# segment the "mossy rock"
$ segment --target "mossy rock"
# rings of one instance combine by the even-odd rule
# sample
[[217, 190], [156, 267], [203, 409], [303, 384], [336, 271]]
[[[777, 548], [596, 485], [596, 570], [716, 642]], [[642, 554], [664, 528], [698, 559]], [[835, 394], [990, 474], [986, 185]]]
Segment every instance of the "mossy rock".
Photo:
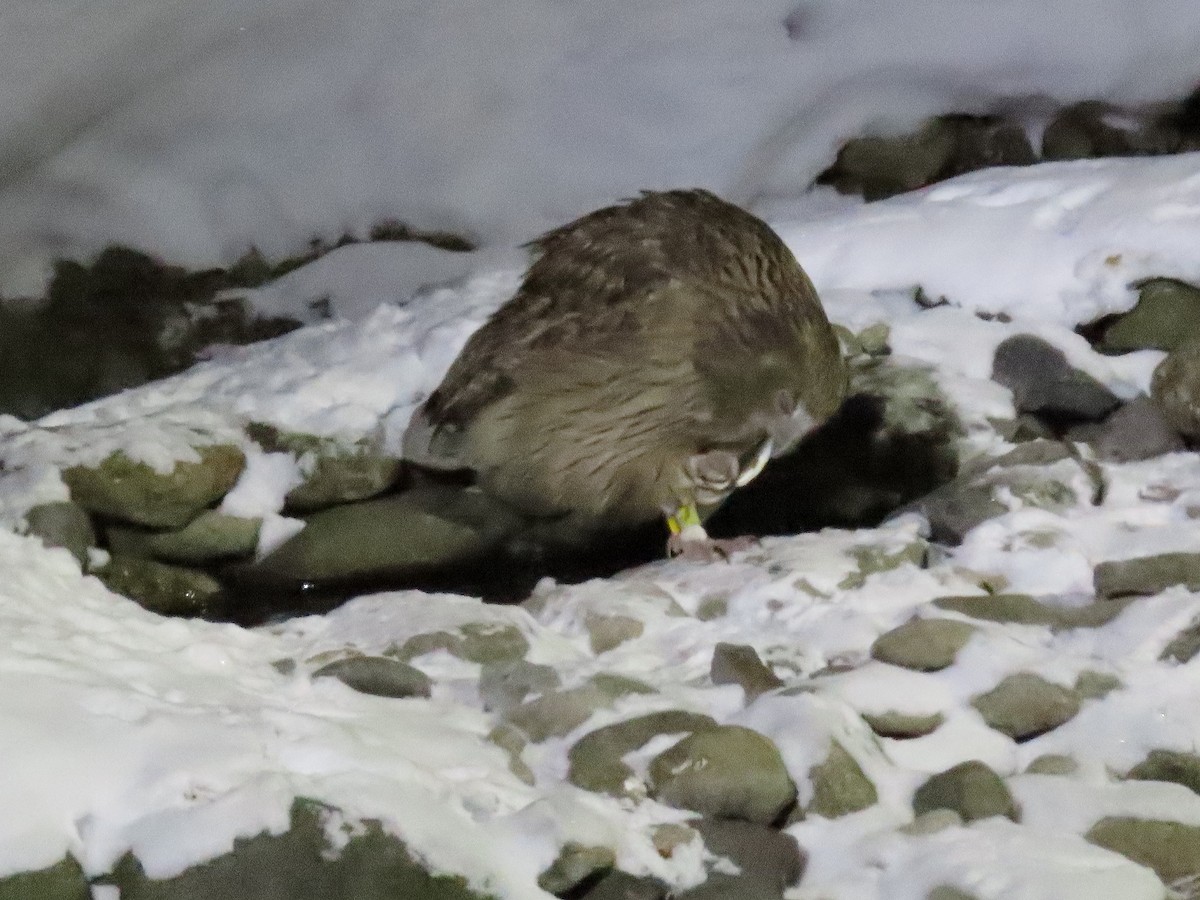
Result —
[[133, 460], [121, 452], [115, 452], [96, 467], [76, 466], [64, 470], [62, 474], [74, 501], [88, 511], [124, 521], [156, 528], [176, 529], [181, 528], [222, 497], [234, 486], [245, 465], [245, 456], [237, 446], [217, 444], [198, 448], [199, 461], [177, 461], [171, 473], [159, 473], [147, 464]]
[[181, 529], [169, 531], [153, 531], [125, 526], [112, 526], [105, 531], [109, 547], [114, 553], [152, 558], [162, 561], [189, 564], [204, 564], [224, 559], [252, 556], [257, 546], [262, 519], [233, 516], [207, 509]]
[[1136, 307], [1121, 316], [1105, 330], [1098, 348], [1105, 352], [1120, 353], [1143, 349], [1174, 350], [1183, 345], [1200, 338], [1200, 287], [1170, 278], [1154, 278], [1138, 283], [1139, 297]]
[[403, 645], [389, 648], [385, 654], [406, 662], [427, 653], [443, 650], [461, 659], [482, 664], [492, 664], [513, 662], [523, 659], [529, 648], [528, 640], [518, 627], [508, 622], [466, 622], [455, 631], [442, 631], [417, 634], [405, 641]]
[[1200, 754], [1155, 749], [1151, 751], [1146, 758], [1127, 773], [1126, 778], [1133, 780], [1162, 781], [1181, 785], [1200, 795]]
[[1170, 425], [1181, 434], [1193, 440], [1200, 440], [1200, 340], [1196, 340], [1172, 351], [1156, 368], [1152, 376], [1151, 396]]
[[766, 824], [774, 823], [796, 800], [797, 790], [788, 773], [778, 749], [769, 739], [755, 731], [740, 726], [719, 725], [715, 727], [696, 731], [653, 759], [649, 765], [650, 795], [661, 802], [717, 818], [726, 818]]
[[1191, 590], [1200, 590], [1200, 553], [1175, 552], [1099, 563], [1094, 570], [1094, 588], [1099, 596], [1107, 598], [1131, 595], [1154, 595], [1173, 586], [1182, 585]]
[[605, 726], [590, 732], [575, 743], [568, 752], [569, 768], [567, 778], [573, 784], [586, 790], [621, 796], [633, 771], [623, 762], [623, 757], [643, 746], [653, 738], [663, 734], [693, 733], [718, 727], [710, 716], [679, 710], [666, 710], [637, 717]]
[[161, 615], [187, 617], [213, 617], [225, 611], [225, 597], [221, 584], [205, 573], [192, 569], [174, 566], [145, 559], [114, 554], [106, 565], [94, 573], [110, 590], [128, 597], [143, 607]]
[[971, 704], [978, 711], [989, 726], [1019, 741], [1045, 733], [1067, 722], [1077, 714], [1082, 704], [1082, 697], [1077, 691], [1050, 682], [1033, 673], [1019, 672], [1003, 679], [995, 688], [972, 699]]
[[248, 435], [269, 452], [290, 452], [298, 458], [306, 470], [303, 482], [286, 495], [286, 507], [289, 511], [308, 512], [339, 504], [371, 498], [394, 486], [401, 475], [403, 464], [399, 458], [383, 452], [377, 441], [366, 438], [350, 443], [310, 434], [285, 431], [263, 423], [251, 423], [246, 430]]
[[353, 898], [357, 900], [484, 900], [490, 896], [470, 890], [462, 877], [429, 874], [399, 839], [384, 831], [377, 821], [366, 820], [356, 827], [340, 849], [335, 849], [326, 837], [324, 818], [334, 810], [311, 800], [297, 800], [292, 807], [290, 829], [282, 834], [263, 833], [254, 837], [237, 839], [232, 852], [189, 868], [175, 877], [158, 880], [147, 877], [138, 861], [130, 854], [122, 858], [114, 870], [113, 880], [120, 890], [122, 900], [231, 900], [236, 897], [258, 900], [328, 900], [332, 898]]
[[958, 652], [970, 639], [976, 630], [975, 626], [958, 620], [935, 618], [926, 619], [916, 618], [882, 635], [874, 641], [871, 647], [871, 657], [879, 661], [919, 671], [937, 671], [952, 665]]
[[1129, 817], [1108, 817], [1096, 822], [1084, 837], [1092, 843], [1118, 853], [1135, 862], [1153, 869], [1163, 881], [1168, 883], [1200, 874], [1200, 827], [1167, 820], [1152, 820]]
[[537, 880], [540, 889], [557, 896], [563, 896], [584, 882], [598, 877], [614, 868], [616, 861], [615, 852], [610, 848], [602, 846], [590, 846], [568, 841], [560, 850], [559, 854], [552, 864], [540, 874]]
[[371, 695], [394, 698], [429, 697], [431, 693], [431, 681], [429, 677], [414, 667], [387, 657], [371, 656], [353, 656], [326, 664], [312, 673], [312, 678], [332, 677], [358, 692]]
[[938, 809], [949, 809], [959, 814], [964, 823], [993, 816], [1002, 816], [1016, 821], [1017, 815], [1014, 799], [1001, 777], [979, 760], [970, 760], [931, 777], [915, 791], [913, 799], [914, 814], [920, 816]]
[[805, 811], [809, 813], [832, 819], [868, 808], [878, 802], [878, 792], [857, 762], [836, 739], [831, 744], [829, 753], [825, 760], [810, 770], [809, 778], [813, 788], [813, 796]]
[[0, 900], [90, 900], [92, 895], [87, 878], [78, 862], [68, 855], [52, 866], [41, 870], [18, 873], [0, 878]]

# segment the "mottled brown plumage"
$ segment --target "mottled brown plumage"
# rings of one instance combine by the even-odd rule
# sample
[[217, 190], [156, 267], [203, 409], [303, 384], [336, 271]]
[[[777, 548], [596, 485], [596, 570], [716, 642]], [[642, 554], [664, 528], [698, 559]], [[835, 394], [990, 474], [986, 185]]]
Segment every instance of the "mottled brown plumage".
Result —
[[546, 234], [531, 245], [537, 254], [518, 292], [472, 336], [437, 389], [418, 412], [405, 437], [405, 455], [420, 466], [473, 469], [480, 488], [530, 516], [556, 519], [565, 538], [646, 521], [720, 503], [764, 448], [783, 453], [808, 429], [832, 415], [845, 393], [846, 376], [836, 339], [810, 282], [780, 238], [763, 221], [703, 190], [658, 192], [597, 211]]

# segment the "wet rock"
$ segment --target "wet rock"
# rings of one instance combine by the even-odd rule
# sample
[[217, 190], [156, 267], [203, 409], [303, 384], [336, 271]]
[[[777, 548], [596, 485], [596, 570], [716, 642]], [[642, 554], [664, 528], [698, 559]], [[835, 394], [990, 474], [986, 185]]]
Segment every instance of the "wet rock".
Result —
[[1151, 388], [1151, 396], [1162, 412], [1168, 423], [1181, 434], [1192, 440], [1200, 440], [1200, 340], [1181, 346], [1173, 351], [1158, 365], [1153, 374]]
[[841, 589], [852, 590], [864, 585], [870, 575], [894, 570], [909, 565], [920, 568], [924, 567], [929, 545], [923, 540], [916, 540], [896, 550], [870, 545], [865, 545], [854, 547], [847, 551], [857, 564], [855, 571], [847, 575], [837, 586]]
[[328, 900], [332, 898], [353, 898], [357, 900], [395, 900], [399, 898], [420, 898], [424, 900], [485, 900], [485, 895], [470, 890], [464, 877], [430, 874], [408, 850], [403, 841], [383, 830], [378, 821], [366, 820], [356, 826], [336, 848], [327, 837], [325, 819], [336, 811], [312, 801], [298, 799], [292, 807], [290, 829], [282, 834], [262, 833], [254, 837], [236, 839], [233, 851], [186, 869], [176, 876], [160, 880], [149, 878], [133, 855], [125, 855], [114, 869], [114, 881], [123, 900], [230, 900], [237, 897], [259, 900]]
[[1118, 462], [1125, 462], [1155, 458], [1164, 454], [1185, 449], [1184, 443], [1159, 406], [1147, 397], [1142, 396], [1126, 403], [1111, 414], [1101, 425], [1095, 438], [1091, 441], [1101, 459]]
[[829, 184], [842, 193], [861, 194], [866, 200], [874, 200], [917, 189], [950, 177], [989, 166], [1030, 164], [1035, 161], [1033, 150], [1022, 128], [995, 117], [948, 115], [928, 119], [916, 133], [894, 137], [866, 137], [850, 140], [839, 150], [835, 163], [818, 177], [818, 183]]
[[239, 448], [227, 444], [197, 448], [200, 461], [178, 461], [170, 473], [164, 474], [119, 452], [112, 454], [96, 467], [75, 466], [64, 470], [62, 476], [70, 491], [72, 499], [86, 510], [128, 522], [159, 528], [181, 528], [230, 490], [240, 475], [245, 463], [244, 455]]
[[1078, 762], [1072, 757], [1062, 754], [1044, 754], [1031, 761], [1025, 771], [1029, 774], [1037, 774], [1061, 776], [1069, 776], [1074, 774], [1079, 770]]
[[1171, 821], [1142, 819], [1129, 817], [1105, 817], [1098, 822], [1084, 835], [1087, 840], [1097, 845], [1116, 852], [1135, 862], [1153, 869], [1165, 883], [1200, 873], [1200, 827]]
[[1098, 421], [1119, 405], [1119, 399], [1101, 383], [1086, 373], [1071, 366], [1062, 351], [1040, 338], [1026, 334], [1009, 337], [998, 346], [993, 362], [992, 379], [1013, 391], [1015, 409], [1020, 413], [1032, 413], [1052, 421]]
[[931, 538], [936, 542], [953, 546], [959, 545], [970, 531], [983, 522], [1008, 512], [1008, 507], [994, 497], [994, 490], [990, 485], [969, 483], [956, 481], [939, 488], [912, 504], [909, 508], [920, 513], [929, 521]]
[[558, 856], [550, 866], [537, 877], [538, 886], [548, 893], [560, 896], [576, 888], [588, 879], [597, 878], [603, 873], [615, 868], [616, 859], [614, 851], [608, 847], [583, 845], [575, 842], [568, 842], [561, 848]]
[[1052, 626], [1062, 625], [1066, 618], [1061, 611], [1037, 601], [1027, 594], [987, 594], [983, 595], [951, 596], [937, 598], [934, 603], [938, 608], [989, 621]]
[[878, 802], [878, 795], [875, 787], [857, 762], [835, 739], [831, 744], [829, 753], [824, 761], [810, 770], [809, 777], [813, 790], [813, 797], [804, 812], [832, 819], [868, 808]]
[[511, 710], [506, 719], [537, 743], [549, 737], [565, 735], [584, 723], [597, 710], [611, 707], [619, 698], [633, 694], [654, 693], [653, 689], [636, 680], [599, 672], [587, 684], [561, 691], [550, 691]]
[[1053, 430], [1039, 418], [1029, 413], [1022, 413], [1012, 419], [988, 419], [1000, 436], [1012, 443], [1021, 443], [1040, 440], [1050, 440], [1054, 438]]
[[1152, 278], [1138, 284], [1139, 298], [1135, 307], [1115, 320], [1105, 331], [1097, 347], [1103, 352], [1120, 353], [1143, 349], [1154, 349], [1171, 351], [1200, 338], [1200, 287], [1170, 278]]
[[924, 619], [916, 618], [880, 636], [871, 646], [871, 656], [879, 661], [919, 671], [936, 671], [952, 665], [958, 652], [975, 632], [975, 627], [968, 623], [947, 619]]
[[38, 536], [46, 547], [62, 547], [71, 552], [86, 570], [88, 563], [88, 550], [95, 546], [96, 538], [90, 517], [78, 504], [68, 501], [39, 504], [28, 511], [26, 517], [29, 533]]
[[716, 728], [716, 722], [709, 716], [678, 710], [668, 710], [640, 716], [599, 728], [587, 734], [574, 744], [568, 752], [569, 768], [567, 779], [582, 789], [620, 796], [627, 792], [627, 782], [635, 775], [622, 758], [659, 735], [692, 734]]
[[600, 878], [595, 885], [580, 896], [580, 900], [665, 900], [669, 892], [668, 884], [649, 876], [635, 876], [621, 870], [614, 870]]
[[1144, 760], [1132, 768], [1126, 775], [1127, 779], [1169, 782], [1181, 785], [1200, 795], [1200, 754], [1163, 750], [1152, 750]]
[[1120, 560], [1102, 562], [1095, 567], [1093, 575], [1094, 588], [1098, 596], [1109, 598], [1127, 595], [1153, 595], [1175, 585], [1184, 585], [1190, 590], [1200, 590], [1200, 553], [1177, 552]]
[[589, 643], [593, 653], [598, 654], [614, 649], [627, 641], [640, 637], [644, 630], [644, 623], [635, 617], [617, 614], [611, 615], [604, 615], [588, 612], [585, 617], [585, 627], [589, 635]]
[[945, 721], [940, 712], [927, 715], [911, 715], [892, 710], [881, 713], [862, 713], [863, 718], [875, 734], [881, 737], [904, 739], [920, 737], [933, 732]]
[[1088, 100], [1068, 106], [1061, 110], [1044, 131], [1042, 141], [1042, 156], [1048, 160], [1059, 160], [1176, 153], [1180, 143], [1180, 133], [1163, 125], [1161, 120], [1144, 112], [1124, 109], [1102, 101]]
[[1082, 700], [1078, 692], [1050, 682], [1032, 673], [1022, 672], [1007, 677], [990, 691], [975, 697], [971, 702], [989, 726], [1017, 740], [1023, 740], [1049, 731], [1068, 721], [1078, 713]]
[[717, 726], [695, 732], [658, 756], [651, 762], [649, 770], [651, 796], [663, 803], [719, 818], [730, 818], [765, 824], [772, 823], [795, 802], [797, 791], [788, 774], [778, 750], [770, 740], [755, 731], [739, 726]]
[[940, 885], [933, 888], [926, 897], [926, 900], [978, 900], [977, 896], [950, 885]]
[[261, 519], [231, 516], [212, 510], [205, 510], [181, 529], [170, 531], [153, 531], [121, 526], [109, 527], [106, 532], [109, 546], [113, 552], [187, 564], [204, 564], [223, 559], [251, 556], [257, 547]]
[[963, 817], [951, 809], [939, 808], [915, 816], [912, 822], [900, 827], [898, 831], [903, 834], [914, 836], [923, 836], [936, 834], [949, 828], [955, 828], [963, 825]]
[[506, 713], [520, 704], [531, 694], [541, 694], [559, 688], [561, 681], [555, 669], [547, 665], [529, 663], [523, 659], [484, 662], [480, 672], [479, 693], [485, 710]]
[[0, 900], [90, 900], [92, 895], [88, 880], [78, 862], [72, 856], [68, 855], [57, 863], [47, 868], [35, 871], [18, 873], [0, 877]]
[[329, 663], [312, 672], [312, 678], [333, 677], [360, 693], [393, 698], [430, 697], [432, 683], [427, 675], [414, 667], [390, 658], [375, 656], [354, 656]]
[[1034, 438], [1007, 452], [989, 463], [992, 465], [1004, 468], [1019, 466], [1049, 466], [1067, 459], [1073, 458], [1074, 454], [1069, 446], [1061, 441], [1043, 438]]
[[288, 452], [296, 456], [305, 474], [304, 481], [286, 495], [286, 508], [290, 511], [307, 512], [338, 504], [371, 498], [394, 486], [400, 477], [403, 465], [400, 459], [385, 452], [379, 439], [370, 437], [348, 444], [335, 439], [302, 433], [284, 431], [263, 423], [252, 423], [246, 427], [247, 433], [268, 452]]
[[737, 684], [743, 688], [748, 702], [764, 692], [780, 687], [784, 684], [762, 661], [752, 646], [719, 642], [715, 645], [710, 670], [710, 677], [715, 685]]
[[143, 559], [113, 554], [106, 565], [93, 573], [111, 590], [130, 598], [143, 607], [160, 615], [188, 617], [212, 617], [224, 611], [225, 601], [221, 584], [204, 572]]
[[1013, 797], [1001, 777], [979, 760], [972, 760], [957, 765], [930, 778], [915, 791], [913, 799], [914, 813], [919, 816], [938, 809], [949, 809], [959, 814], [965, 823], [994, 816], [1002, 816], [1017, 821], [1017, 812]]
[[370, 578], [414, 576], [477, 560], [493, 549], [519, 524], [516, 516], [476, 491], [428, 484], [397, 495], [333, 507], [307, 517], [305, 529], [242, 574], [250, 580], [276, 581], [288, 584]]
[[482, 664], [499, 664], [513, 662], [523, 659], [529, 648], [528, 640], [518, 627], [512, 624], [485, 621], [464, 623], [454, 632], [442, 631], [419, 634], [410, 638], [402, 645], [389, 647], [384, 654], [407, 662], [427, 653], [443, 650], [461, 659]]

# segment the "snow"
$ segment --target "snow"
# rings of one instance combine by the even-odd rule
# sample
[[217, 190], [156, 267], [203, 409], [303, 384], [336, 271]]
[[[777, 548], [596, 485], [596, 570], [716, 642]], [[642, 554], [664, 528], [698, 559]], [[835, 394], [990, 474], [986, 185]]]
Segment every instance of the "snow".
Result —
[[840, 141], [867, 128], [897, 132], [936, 112], [1012, 111], [1037, 133], [1051, 104], [1094, 98], [1137, 104], [1184, 95], [1195, 83], [1194, 48], [1200, 41], [1200, 11], [1188, 0], [1006, 0], [885, 0], [869, 3], [840, 0], [701, 0], [682, 8], [671, 0], [614, 0], [601, 4], [516, 0], [506, 2], [354, 0], [334, 6], [303, 0], [217, 0], [200, 16], [183, 1], [109, 0], [103, 4], [11, 0], [3, 7], [0, 116], [0, 295], [38, 295], [54, 256], [87, 256], [117, 240], [192, 267], [231, 263], [254, 243], [270, 257], [295, 254], [316, 234], [329, 239], [395, 217], [421, 228], [460, 231], [488, 246], [512, 245], [594, 206], [650, 186], [706, 185], [745, 203], [795, 198], [831, 160]]
[[[0, 293], [40, 294], [50, 260], [123, 241], [189, 265], [229, 264], [253, 243], [273, 257], [388, 217], [469, 234], [485, 249], [465, 254], [400, 243], [350, 245], [247, 295], [261, 311], [315, 323], [252, 348], [222, 348], [186, 373], [28, 423], [0, 416], [0, 758], [0, 875], [48, 866], [70, 851], [95, 876], [131, 849], [155, 878], [231, 850], [235, 837], [284, 830], [294, 796], [333, 803], [348, 820], [376, 818], [435, 870], [459, 874], [503, 898], [544, 898], [535, 881], [566, 840], [614, 848], [620, 867], [687, 887], [704, 875], [698, 846], [662, 858], [649, 837], [653, 825], [686, 819], [681, 810], [596, 796], [565, 783], [566, 751], [584, 732], [637, 714], [679, 707], [755, 728], [776, 741], [804, 799], [809, 771], [836, 737], [879, 788], [879, 805], [833, 821], [814, 816], [789, 828], [810, 856], [794, 900], [923, 900], [936, 885], [953, 885], [982, 900], [1160, 900], [1164, 891], [1155, 874], [1081, 838], [1103, 816], [1130, 814], [1200, 824], [1200, 800], [1181, 786], [1113, 780], [1155, 749], [1196, 750], [1198, 665], [1159, 662], [1162, 649], [1200, 613], [1200, 596], [1178, 587], [1134, 603], [1104, 626], [1069, 631], [983, 622], [950, 669], [912, 673], [869, 660], [871, 641], [946, 595], [980, 593], [985, 579], [1073, 606], [1091, 599], [1093, 566], [1105, 560], [1200, 547], [1200, 465], [1194, 452], [1105, 467], [1107, 499], [1055, 513], [1021, 506], [972, 530], [962, 545], [923, 570], [909, 564], [859, 578], [859, 550], [898, 551], [921, 536], [915, 516], [874, 528], [774, 538], [722, 565], [663, 562], [582, 586], [540, 585], [533, 611], [411, 591], [359, 597], [332, 613], [255, 629], [156, 617], [83, 575], [73, 557], [22, 534], [30, 507], [68, 497], [59, 470], [120, 451], [164, 471], [205, 444], [236, 441], [249, 465], [221, 510], [265, 517], [262, 553], [299, 527], [279, 513], [299, 470], [290, 454], [266, 453], [243, 437], [247, 421], [395, 450], [412, 411], [436, 385], [465, 340], [518, 283], [523, 258], [513, 245], [581, 211], [648, 186], [707, 185], [764, 210], [812, 276], [833, 319], [855, 330], [885, 321], [896, 360], [929, 365], [966, 423], [972, 451], [999, 446], [987, 419], [1012, 415], [1010, 393], [989, 379], [994, 347], [1014, 333], [1037, 333], [1125, 399], [1146, 391], [1159, 352], [1099, 357], [1073, 328], [1134, 303], [1133, 281], [1153, 274], [1200, 280], [1200, 154], [987, 170], [870, 206], [805, 188], [843, 138], [867, 128], [896, 132], [937, 111], [1013, 110], [1036, 133], [1051, 103], [1098, 97], [1134, 104], [1183, 94], [1193, 86], [1200, 8], [1183, 0], [781, 2], [567, 4], [530, 0], [499, 4], [218, 0], [200, 16], [186, 2], [9, 0], [0, 14]], [[534, 786], [514, 777], [478, 694], [479, 666], [440, 651], [412, 660], [435, 681], [429, 700], [368, 697], [310, 671], [349, 652], [378, 653], [415, 635], [481, 622], [517, 628], [530, 644], [529, 662], [552, 666], [570, 689], [603, 672], [644, 680], [654, 693], [622, 697], [567, 735], [524, 748]], [[986, 726], [969, 699], [1019, 670], [1069, 685], [1084, 670], [1117, 675], [1123, 686], [1050, 733], [1019, 745]], [[995, 819], [914, 834], [910, 796], [926, 776], [975, 758], [1004, 775], [1022, 810], [1021, 823]], [[746, 703], [740, 688], [707, 682], [716, 642], [749, 643], [793, 690]], [[942, 714], [934, 733], [907, 740], [873, 738], [859, 713]], [[589, 615], [629, 615], [644, 633], [599, 655], [589, 647]], [[1071, 778], [1022, 774], [1036, 757], [1069, 753], [1081, 766]], [[916, 286], [949, 305], [923, 311], [911, 299]]]

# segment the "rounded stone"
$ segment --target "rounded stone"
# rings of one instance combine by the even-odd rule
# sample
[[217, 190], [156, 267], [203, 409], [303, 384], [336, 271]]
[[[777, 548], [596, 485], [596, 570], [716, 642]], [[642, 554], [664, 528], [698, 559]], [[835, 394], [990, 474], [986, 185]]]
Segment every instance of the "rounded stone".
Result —
[[719, 818], [729, 818], [765, 824], [773, 823], [796, 800], [797, 790], [788, 773], [778, 750], [768, 738], [748, 728], [725, 725], [694, 733], [655, 758], [649, 768], [651, 795], [662, 802]]
[[1016, 821], [1017, 817], [1014, 799], [1001, 777], [979, 760], [970, 760], [931, 777], [915, 791], [913, 798], [914, 815], [920, 816], [942, 808], [959, 814], [964, 823], [993, 816], [1003, 816]]
[[924, 619], [917, 618], [910, 621], [880, 636], [871, 646], [871, 656], [879, 661], [919, 671], [935, 671], [946, 668], [953, 663], [958, 652], [967, 642], [975, 632], [975, 627], [968, 623], [955, 620], [938, 618]]
[[1080, 708], [1083, 699], [1077, 691], [1050, 682], [1032, 673], [1022, 672], [1007, 677], [990, 691], [975, 697], [972, 704], [989, 726], [1017, 740], [1024, 740], [1052, 730], [1073, 718]]
[[357, 656], [331, 662], [313, 672], [312, 678], [333, 677], [360, 693], [393, 698], [430, 697], [432, 683], [428, 676], [414, 667], [390, 658], [374, 656]]

